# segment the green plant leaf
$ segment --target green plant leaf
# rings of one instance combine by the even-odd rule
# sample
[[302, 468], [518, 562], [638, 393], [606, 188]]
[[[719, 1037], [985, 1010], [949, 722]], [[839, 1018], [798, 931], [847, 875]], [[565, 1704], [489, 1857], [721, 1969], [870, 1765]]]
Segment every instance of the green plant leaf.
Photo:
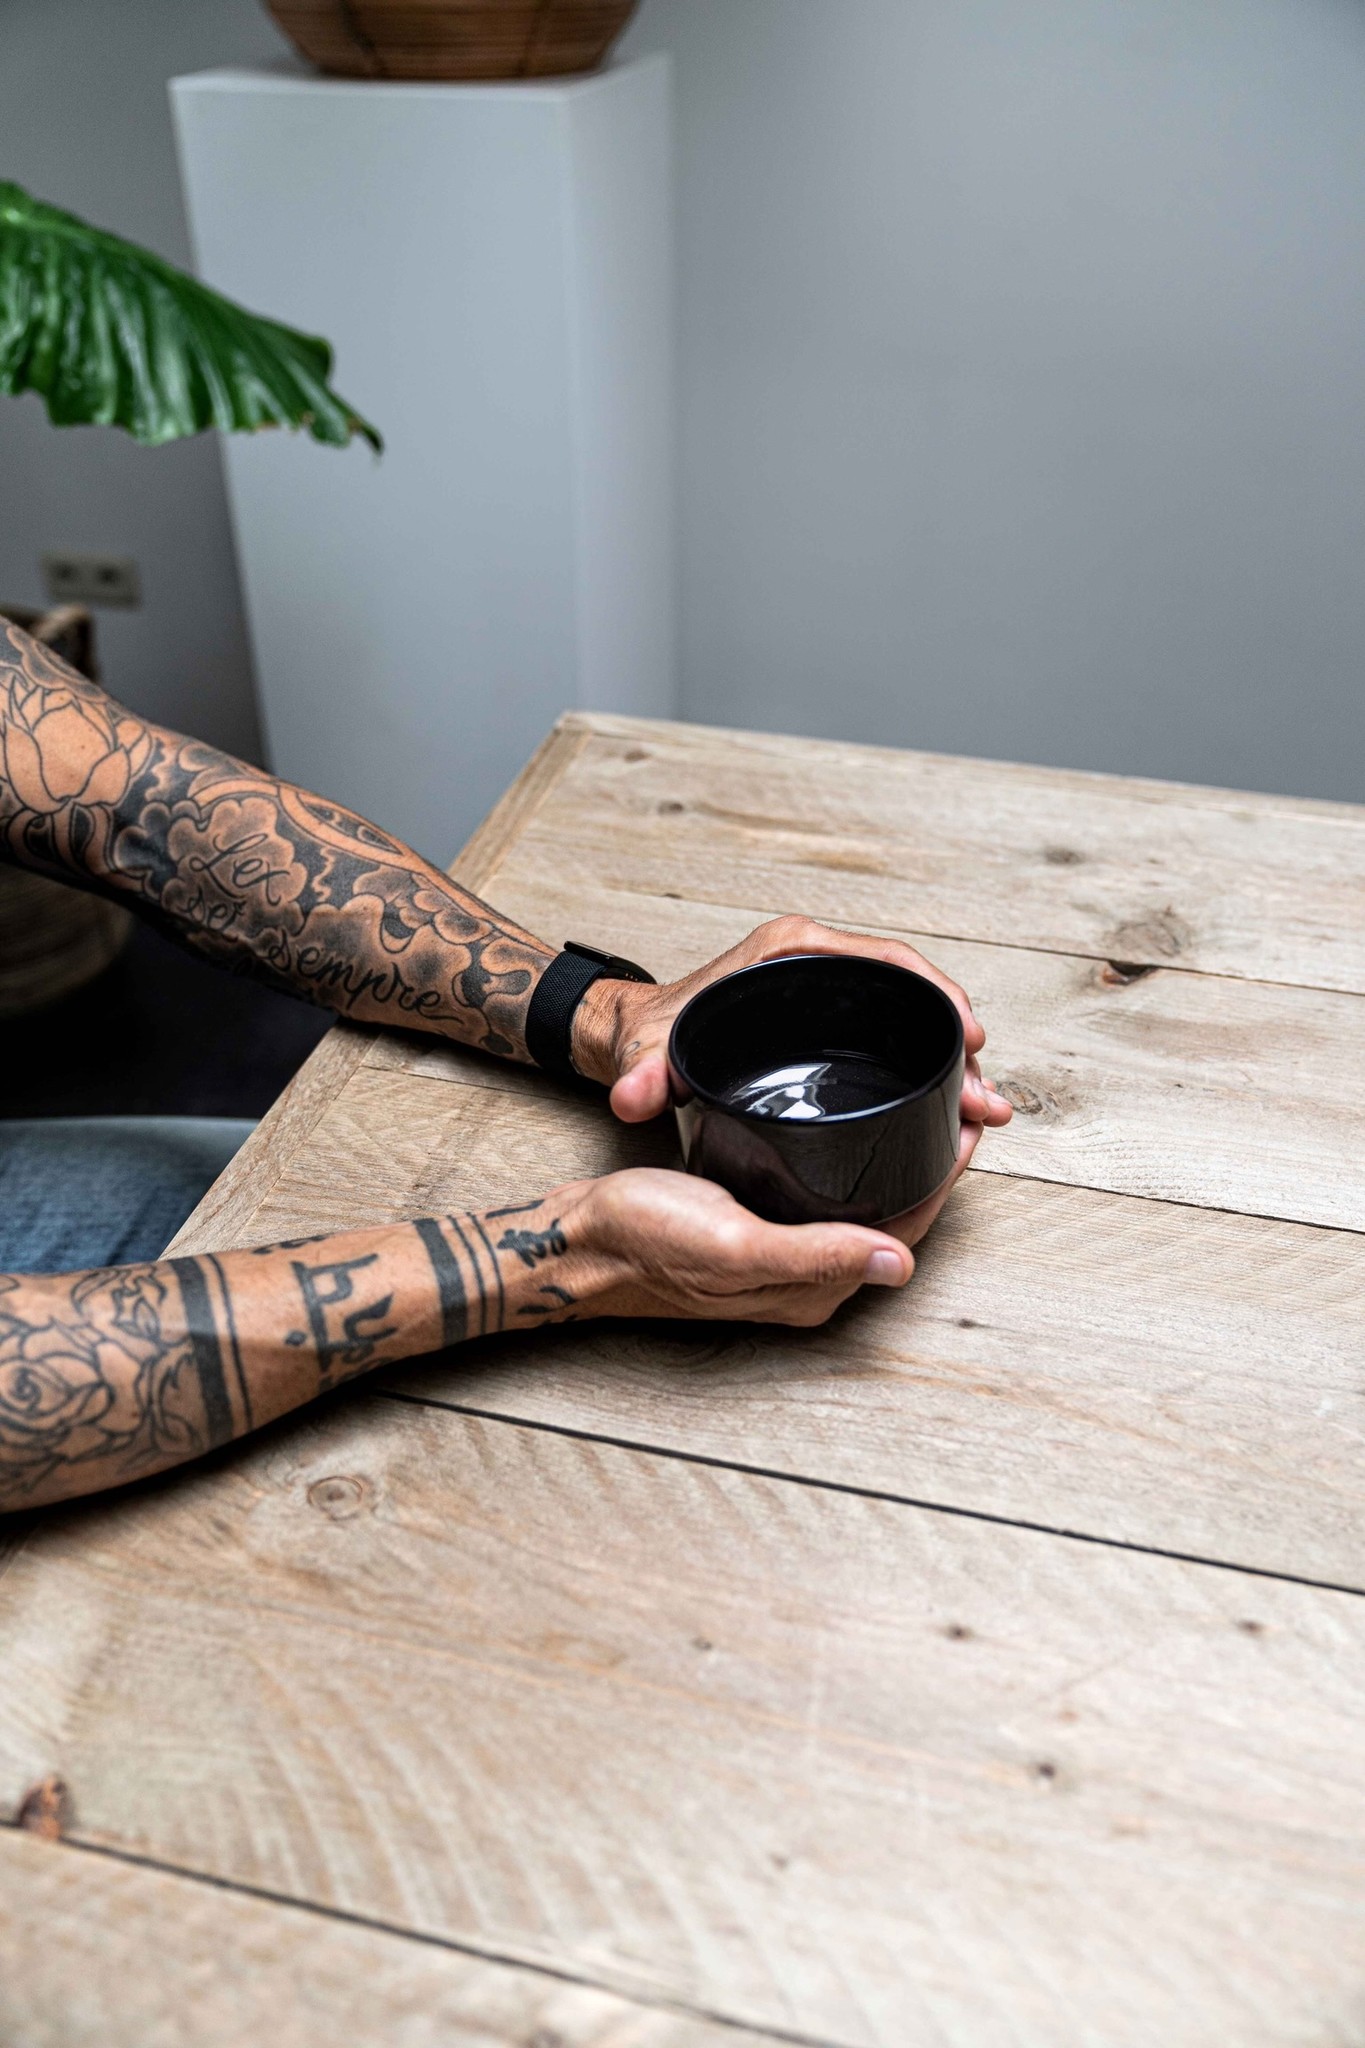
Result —
[[358, 432], [378, 451], [383, 444], [377, 431], [329, 387], [333, 351], [326, 341], [248, 312], [145, 250], [33, 199], [16, 185], [0, 181], [0, 393], [39, 392], [55, 425], [89, 423], [121, 426], [142, 443], [157, 444], [214, 427], [229, 431], [284, 425], [304, 428], [318, 441], [343, 446]]

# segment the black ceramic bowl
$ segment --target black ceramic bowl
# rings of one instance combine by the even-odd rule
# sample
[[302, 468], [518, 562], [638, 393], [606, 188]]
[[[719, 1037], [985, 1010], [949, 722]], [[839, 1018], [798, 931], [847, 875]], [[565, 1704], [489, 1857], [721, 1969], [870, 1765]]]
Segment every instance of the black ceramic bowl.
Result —
[[963, 1029], [956, 1007], [936, 985], [915, 973], [886, 963], [844, 955], [799, 955], [763, 962], [712, 983], [691, 1000], [675, 1020], [669, 1046], [679, 1130], [686, 1169], [718, 1182], [755, 1213], [777, 1222], [836, 1220], [867, 1224], [885, 1221], [926, 1200], [949, 1175], [957, 1159], [964, 1064]]

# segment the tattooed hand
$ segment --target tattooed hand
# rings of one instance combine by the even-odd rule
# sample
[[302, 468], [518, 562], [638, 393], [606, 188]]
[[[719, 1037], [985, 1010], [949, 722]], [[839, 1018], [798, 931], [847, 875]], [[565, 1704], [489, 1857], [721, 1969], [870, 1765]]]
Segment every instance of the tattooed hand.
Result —
[[962, 1017], [968, 1058], [961, 1105], [963, 1120], [990, 1127], [1006, 1125], [1012, 1114], [1010, 1103], [981, 1077], [978, 1058], [986, 1039], [965, 992], [915, 950], [899, 941], [846, 933], [798, 916], [785, 916], [767, 922], [715, 960], [674, 983], [655, 986], [600, 979], [589, 988], [574, 1018], [573, 1061], [579, 1072], [611, 1087], [611, 1107], [624, 1122], [653, 1119], [670, 1105], [667, 1043], [673, 1020], [689, 999], [710, 982], [761, 961], [799, 953], [847, 953], [903, 966], [932, 980], [951, 998]]
[[0, 856], [124, 901], [196, 952], [358, 1019], [437, 1031], [494, 1053], [525, 1060], [524, 1018], [533, 983], [554, 952], [361, 817], [201, 744], [134, 717], [17, 628], [0, 618]]

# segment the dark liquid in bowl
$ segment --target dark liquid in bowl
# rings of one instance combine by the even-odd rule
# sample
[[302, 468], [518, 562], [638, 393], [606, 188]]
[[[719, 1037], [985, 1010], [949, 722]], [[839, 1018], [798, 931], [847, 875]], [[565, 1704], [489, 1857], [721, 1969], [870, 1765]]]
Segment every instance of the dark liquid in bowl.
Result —
[[873, 1108], [905, 1096], [912, 1086], [902, 1074], [870, 1057], [853, 1053], [831, 1053], [819, 1058], [772, 1067], [729, 1085], [722, 1093], [726, 1105], [745, 1113], [787, 1122], [810, 1121], [834, 1115]]

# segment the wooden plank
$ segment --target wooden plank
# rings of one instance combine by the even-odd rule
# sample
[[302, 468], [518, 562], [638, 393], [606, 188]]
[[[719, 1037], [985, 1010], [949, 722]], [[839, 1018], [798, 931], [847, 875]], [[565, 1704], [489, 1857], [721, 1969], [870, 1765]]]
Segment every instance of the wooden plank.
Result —
[[250, 1217], [361, 1062], [379, 1034], [354, 1026], [339, 1023], [321, 1040], [168, 1245], [166, 1253], [178, 1253], [192, 1242], [198, 1250], [229, 1248], [241, 1242]]
[[[167, 1247], [174, 1254], [192, 1243], [197, 1250], [228, 1249], [238, 1244], [254, 1210], [297, 1149], [305, 1143], [314, 1123], [373, 1045], [386, 1035], [372, 1029], [340, 1024], [321, 1041]], [[472, 890], [479, 891], [584, 746], [589, 735], [574, 722], [561, 719], [451, 864], [450, 872]]]
[[221, 1465], [49, 1518], [0, 1584], [0, 1810], [52, 1770], [70, 1784], [76, 1837], [567, 1971], [615, 1990], [845, 2043], [1201, 2048], [1353, 2039], [1360, 2012], [1365, 1914], [1365, 1606], [1358, 1598], [1046, 1536], [359, 1395]]
[[7, 2048], [236, 2048], [263, 2039], [276, 2048], [334, 2048], [337, 2041], [393, 2048], [592, 2048], [755, 2048], [768, 2037], [640, 2007], [612, 1995], [346, 1922], [6, 1830], [0, 1832], [0, 2035]]
[[577, 722], [592, 735], [572, 770], [518, 843], [520, 863], [545, 872], [571, 859], [585, 883], [809, 913], [840, 924], [910, 925], [927, 933], [1359, 992], [1365, 991], [1365, 808], [815, 740], [594, 716]]
[[[824, 1330], [616, 1323], [499, 1340], [388, 1377], [395, 1389], [632, 1441], [1336, 1584], [1365, 1585], [1365, 1410], [1359, 1392], [1365, 1336], [1365, 1245], [1354, 1235], [972, 1173], [919, 1255], [919, 1272], [905, 1293], [864, 1295]], [[671, 1159], [668, 1129], [617, 1126], [595, 1105], [515, 1076], [515, 1092], [361, 1069], [252, 1220], [260, 1241], [328, 1227], [524, 1199], [581, 1175]], [[509, 1071], [462, 1057], [486, 1081]]]
[[[1358, 1230], [1365, 1229], [1365, 1104], [1342, 1078], [1365, 1067], [1365, 998], [1163, 970], [1128, 981], [1089, 960], [982, 944], [934, 940], [904, 928], [893, 933], [923, 947], [968, 990], [988, 1033], [986, 1069], [1012, 1097], [1020, 1112], [1006, 1131], [989, 1134], [977, 1155], [982, 1168], [1142, 1196]], [[577, 886], [572, 880], [529, 875], [509, 863], [498, 880], [507, 911], [554, 938], [582, 930], [669, 977], [715, 956], [762, 921], [762, 907], [729, 908]], [[444, 1046], [405, 1039], [380, 1042], [367, 1056], [369, 1063], [438, 1075], [470, 1069]]]

